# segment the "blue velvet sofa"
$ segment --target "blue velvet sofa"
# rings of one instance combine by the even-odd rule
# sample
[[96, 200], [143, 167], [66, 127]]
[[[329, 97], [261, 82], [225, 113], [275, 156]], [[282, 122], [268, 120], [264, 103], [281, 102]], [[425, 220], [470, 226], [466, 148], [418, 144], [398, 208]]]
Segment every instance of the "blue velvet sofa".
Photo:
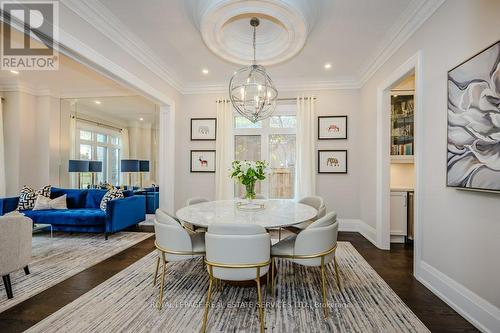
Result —
[[[79, 232], [89, 232], [104, 233], [107, 240], [109, 233], [116, 232], [137, 224], [145, 220], [145, 208], [146, 204], [144, 196], [134, 195], [132, 191], [124, 191], [125, 198], [121, 199], [116, 199], [108, 202], [106, 212], [100, 210], [100, 202], [107, 190], [97, 189], [86, 189], [82, 190], [74, 189], [62, 189], [53, 187], [51, 190], [51, 198], [55, 198], [66, 194], [68, 210], [32, 210], [22, 211], [26, 216], [30, 218], [36, 223], [52, 224], [54, 231]], [[0, 199], [0, 216], [17, 209], [19, 197], [8, 198]]]

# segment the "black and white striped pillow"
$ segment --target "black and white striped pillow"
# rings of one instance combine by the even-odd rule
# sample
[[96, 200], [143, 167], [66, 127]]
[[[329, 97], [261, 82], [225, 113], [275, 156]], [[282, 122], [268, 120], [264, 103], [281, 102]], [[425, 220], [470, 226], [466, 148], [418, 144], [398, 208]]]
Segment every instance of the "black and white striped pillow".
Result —
[[107, 204], [110, 201], [115, 199], [124, 198], [124, 195], [122, 190], [113, 188], [106, 192], [106, 193], [103, 197], [100, 204], [100, 209], [106, 212]]
[[51, 189], [51, 185], [47, 185], [40, 189], [36, 191], [29, 187], [24, 185], [20, 192], [19, 200], [17, 209], [18, 211], [27, 210], [33, 209], [38, 195], [41, 195], [45, 197], [50, 198]]

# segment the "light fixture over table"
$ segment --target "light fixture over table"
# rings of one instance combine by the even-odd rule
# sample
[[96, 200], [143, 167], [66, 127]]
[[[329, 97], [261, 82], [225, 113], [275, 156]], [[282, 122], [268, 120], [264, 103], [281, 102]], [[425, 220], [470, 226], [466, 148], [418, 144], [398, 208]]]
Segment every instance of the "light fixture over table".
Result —
[[229, 84], [229, 92], [231, 103], [237, 112], [254, 123], [269, 117], [275, 110], [278, 93], [264, 67], [256, 63], [256, 29], [260, 22], [257, 17], [251, 17], [250, 24], [253, 28], [253, 63], [249, 66], [239, 69], [232, 77]]

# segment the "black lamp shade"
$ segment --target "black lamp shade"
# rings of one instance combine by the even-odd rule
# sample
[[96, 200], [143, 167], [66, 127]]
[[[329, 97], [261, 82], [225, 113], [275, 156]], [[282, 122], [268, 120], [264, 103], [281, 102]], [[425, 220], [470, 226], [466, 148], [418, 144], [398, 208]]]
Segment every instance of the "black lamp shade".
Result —
[[69, 160], [68, 169], [69, 172], [89, 172], [89, 161], [87, 160]]
[[89, 161], [89, 171], [92, 172], [102, 172], [102, 161]]
[[121, 172], [138, 172], [140, 171], [139, 164], [139, 160], [133, 159], [125, 159], [121, 160]]
[[150, 165], [149, 160], [142, 160], [140, 161], [139, 162], [140, 172], [149, 172], [150, 170]]

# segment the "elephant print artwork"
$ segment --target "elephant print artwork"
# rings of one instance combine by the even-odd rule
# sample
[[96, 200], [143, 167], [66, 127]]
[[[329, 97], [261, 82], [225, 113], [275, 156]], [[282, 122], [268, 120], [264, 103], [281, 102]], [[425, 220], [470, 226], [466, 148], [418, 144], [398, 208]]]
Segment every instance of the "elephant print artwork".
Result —
[[337, 158], [331, 157], [329, 158], [328, 158], [326, 163], [328, 167], [329, 166], [337, 166], [335, 167], [339, 166], [339, 162]]
[[209, 134], [209, 130], [210, 131], [208, 126], [199, 126], [198, 131], [201, 134], [205, 135]]
[[216, 133], [217, 129], [216, 128], [217, 122], [216, 118], [191, 118], [191, 141], [212, 141], [216, 140]]
[[328, 132], [339, 132], [340, 130], [340, 129], [337, 125], [333, 124], [328, 127]]
[[318, 150], [318, 173], [322, 174], [323, 173], [329, 173], [331, 174], [336, 173], [343, 174], [347, 173], [347, 150]]

